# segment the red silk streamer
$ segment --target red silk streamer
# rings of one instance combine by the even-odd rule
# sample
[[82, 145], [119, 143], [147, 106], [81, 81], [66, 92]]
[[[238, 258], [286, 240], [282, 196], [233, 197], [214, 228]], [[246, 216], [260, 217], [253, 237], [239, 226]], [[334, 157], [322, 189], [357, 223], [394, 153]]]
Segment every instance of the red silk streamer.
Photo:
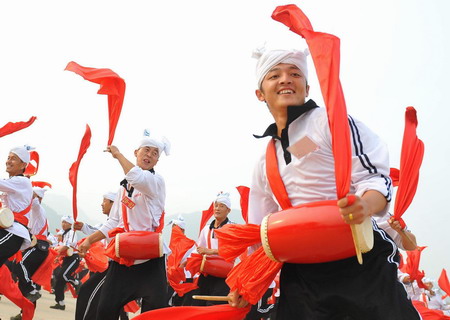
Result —
[[[39, 154], [35, 151], [31, 151], [29, 152], [30, 156], [30, 161], [27, 166], [24, 172], [24, 175], [27, 176], [32, 176], [37, 174], [39, 166]], [[33, 162], [36, 164], [35, 166], [33, 163]]]
[[405, 125], [402, 145], [400, 166], [398, 188], [395, 201], [394, 210], [394, 218], [401, 223], [402, 228], [405, 228], [405, 223], [401, 217], [413, 200], [417, 188], [419, 177], [419, 170], [422, 163], [424, 152], [424, 143], [417, 137], [416, 130], [418, 124], [417, 119], [416, 110], [412, 107], [407, 107], [405, 114]]
[[71, 165], [69, 172], [69, 180], [73, 188], [73, 202], [72, 200], [73, 208], [73, 216], [75, 222], [77, 218], [77, 181], [78, 171], [81, 160], [86, 152], [89, 146], [90, 146], [91, 132], [89, 125], [86, 125], [86, 130], [81, 142], [81, 143], [77, 160]]
[[111, 145], [113, 141], [115, 132], [122, 108], [126, 86], [125, 81], [118, 75], [110, 69], [102, 68], [94, 68], [84, 67], [72, 61], [66, 66], [65, 70], [71, 71], [81, 76], [86, 80], [99, 84], [100, 84], [100, 88], [97, 93], [100, 94], [104, 94], [108, 95], [109, 132], [109, 136], [107, 145]]
[[203, 320], [207, 319], [222, 320], [243, 320], [251, 308], [251, 304], [244, 308], [234, 308], [227, 304], [220, 304], [222, 305], [206, 306], [197, 307], [189, 306], [171, 307], [153, 310], [151, 311], [145, 312], [133, 318], [133, 320], [157, 320], [161, 319], [168, 320]]
[[209, 219], [213, 216], [214, 212], [214, 202], [212, 202], [210, 206], [207, 210], [202, 211], [202, 218], [201, 218], [199, 234], [200, 234], [202, 230], [205, 226]]
[[14, 122], [9, 122], [1, 128], [0, 129], [0, 137], [2, 137], [10, 134], [28, 127], [37, 119], [34, 115], [26, 122], [18, 122], [12, 123]]
[[422, 282], [422, 277], [423, 279], [424, 275], [423, 271], [419, 271], [419, 267], [421, 255], [422, 251], [427, 247], [425, 246], [421, 247], [419, 247], [415, 250], [405, 252], [407, 253], [407, 261], [405, 266], [404, 267], [405, 273], [409, 274], [411, 281], [416, 280], [420, 288], [424, 288], [424, 286]]
[[336, 186], [338, 199], [345, 197], [349, 191], [350, 187], [351, 173], [351, 150], [348, 120], [344, 96], [339, 77], [340, 63], [340, 39], [333, 35], [314, 31], [312, 26], [306, 15], [295, 5], [278, 6], [272, 14], [273, 19], [282, 23], [289, 27], [291, 31], [298, 34], [306, 40], [313, 60], [320, 85], [325, 105], [327, 109], [328, 118], [332, 139], [332, 146], [335, 163]]
[[246, 224], [247, 222], [248, 224], [248, 208], [249, 194], [250, 190], [248, 187], [244, 186], [239, 186], [235, 188], [238, 190], [238, 191], [240, 195], [240, 205], [242, 213], [242, 216]]
[[261, 241], [260, 233], [261, 233], [259, 225], [251, 224], [239, 225], [241, 224], [226, 224], [221, 228], [215, 230], [215, 234], [218, 239], [219, 255], [228, 261], [232, 261], [242, 254], [245, 253], [248, 247], [260, 243]]
[[450, 296], [450, 283], [445, 269], [442, 269], [442, 271], [438, 280], [438, 284], [441, 289], [448, 295], [446, 296]]
[[185, 275], [184, 268], [179, 266], [182, 260], [187, 251], [195, 245], [195, 241], [186, 237], [181, 228], [177, 225], [173, 225], [172, 230], [169, 247], [171, 249], [171, 253], [167, 259], [167, 277], [170, 285], [177, 293], [181, 297], [187, 292], [193, 290], [197, 286], [193, 286], [192, 283], [185, 283], [186, 279]]
[[450, 320], [450, 316], [446, 316], [443, 312], [444, 311], [433, 309], [429, 309], [422, 301], [416, 300], [412, 300], [413, 305], [416, 310], [418, 311], [421, 316], [421, 319], [426, 320]]
[[42, 181], [32, 181], [31, 183], [33, 187], [37, 187], [44, 188], [46, 186], [50, 188], [52, 188], [52, 185], [50, 183]]

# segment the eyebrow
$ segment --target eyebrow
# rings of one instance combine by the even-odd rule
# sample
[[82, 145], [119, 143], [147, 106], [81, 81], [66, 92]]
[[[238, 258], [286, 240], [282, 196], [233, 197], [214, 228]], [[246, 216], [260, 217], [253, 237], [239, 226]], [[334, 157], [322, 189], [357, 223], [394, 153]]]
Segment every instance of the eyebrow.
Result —
[[[281, 70], [281, 68], [277, 66], [273, 68], [268, 71], [268, 73], [275, 71], [277, 71]], [[296, 70], [300, 70], [297, 66], [293, 65], [292, 65], [287, 69], [291, 70], [295, 69]]]

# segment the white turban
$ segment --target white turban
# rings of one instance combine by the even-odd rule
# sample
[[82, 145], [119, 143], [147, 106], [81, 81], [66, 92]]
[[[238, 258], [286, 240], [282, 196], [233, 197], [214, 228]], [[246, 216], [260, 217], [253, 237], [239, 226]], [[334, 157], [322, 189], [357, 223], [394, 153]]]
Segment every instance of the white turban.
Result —
[[231, 202], [229, 193], [225, 193], [221, 192], [217, 195], [215, 202], [221, 203], [225, 205], [230, 209], [231, 209]]
[[39, 187], [33, 187], [33, 191], [36, 195], [42, 199], [44, 196], [44, 194], [47, 190], [43, 188]]
[[25, 145], [24, 146], [16, 147], [10, 150], [10, 152], [16, 154], [23, 162], [28, 163], [30, 162], [30, 155], [29, 151], [34, 149], [35, 148]]
[[117, 194], [113, 192], [107, 192], [107, 193], [103, 195], [103, 198], [107, 199], [111, 201], [115, 201], [116, 196]]
[[271, 50], [267, 51], [263, 48], [259, 48], [254, 51], [252, 57], [258, 59], [256, 67], [256, 72], [257, 88], [261, 90], [261, 85], [264, 78], [269, 71], [275, 66], [281, 63], [292, 64], [298, 67], [303, 74], [306, 79], [308, 79], [307, 56], [310, 50], [306, 49], [304, 51], [292, 50]]
[[178, 215], [177, 219], [172, 219], [168, 224], [168, 225], [175, 224], [173, 225], [177, 225], [181, 228], [185, 230], [186, 228], [186, 223], [183, 217], [184, 216]]
[[159, 138], [154, 137], [150, 137], [150, 132], [147, 128], [144, 131], [144, 136], [142, 140], [141, 141], [139, 148], [144, 147], [154, 147], [158, 148], [159, 152], [160, 156], [164, 150], [166, 155], [170, 155], [170, 143], [167, 138], [163, 137]]
[[68, 223], [73, 225], [74, 224], [74, 220], [73, 220], [72, 216], [63, 216], [61, 219], [62, 222], [64, 222], [64, 221]]

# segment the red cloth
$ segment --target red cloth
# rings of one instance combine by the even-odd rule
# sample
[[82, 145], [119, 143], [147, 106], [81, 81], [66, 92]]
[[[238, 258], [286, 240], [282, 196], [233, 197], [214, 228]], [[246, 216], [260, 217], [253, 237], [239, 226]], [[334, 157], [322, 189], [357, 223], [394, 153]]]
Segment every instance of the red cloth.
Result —
[[69, 172], [69, 180], [73, 188], [73, 199], [72, 203], [73, 209], [73, 218], [75, 222], [77, 218], [77, 179], [78, 171], [81, 160], [89, 147], [90, 146], [91, 132], [89, 125], [86, 125], [86, 130], [81, 142], [81, 143], [77, 160], [71, 165]]
[[55, 261], [57, 257], [58, 253], [54, 249], [50, 248], [49, 253], [47, 257], [41, 265], [40, 265], [31, 278], [34, 282], [42, 286], [43, 289], [51, 293], [51, 279], [53, 271], [56, 267], [58, 265]]
[[132, 319], [135, 320], [157, 320], [161, 319], [168, 320], [207, 320], [205, 319], [214, 320], [242, 320], [250, 310], [251, 306], [249, 305], [244, 308], [234, 308], [226, 304], [220, 305], [196, 307], [191, 306], [171, 307], [154, 310], [143, 313]]
[[399, 169], [395, 168], [390, 168], [390, 175], [393, 185], [393, 187], [397, 187], [399, 183], [399, 177], [400, 173]]
[[332, 139], [332, 146], [335, 163], [336, 186], [338, 199], [345, 197], [350, 189], [351, 169], [351, 149], [347, 111], [344, 96], [339, 77], [340, 63], [340, 39], [333, 35], [314, 31], [312, 26], [306, 15], [295, 5], [278, 6], [273, 13], [271, 18], [288, 26], [290, 30], [298, 34], [306, 40], [313, 60], [320, 85], [324, 102], [327, 109], [329, 123]]
[[246, 252], [247, 248], [261, 242], [260, 233], [260, 225], [250, 224], [241, 225], [239, 224], [226, 224], [221, 228], [215, 230], [215, 235], [217, 236], [218, 240], [219, 255], [228, 261], [232, 261], [242, 254]]
[[416, 130], [418, 124], [417, 119], [416, 110], [412, 107], [407, 107], [405, 114], [405, 125], [402, 145], [400, 166], [399, 175], [399, 179], [394, 208], [394, 217], [401, 225], [404, 229], [406, 225], [401, 217], [413, 200], [417, 188], [419, 177], [419, 170], [422, 163], [424, 152], [424, 143], [417, 137]]
[[250, 188], [249, 188], [245, 186], [240, 186], [236, 187], [240, 195], [240, 204], [242, 215], [243, 218], [246, 223], [248, 223], [248, 205]]
[[109, 132], [109, 136], [107, 145], [111, 145], [113, 141], [115, 132], [122, 108], [126, 86], [125, 81], [118, 75], [110, 69], [101, 68], [97, 69], [97, 68], [84, 67], [72, 61], [66, 66], [65, 70], [71, 71], [81, 76], [86, 80], [99, 84], [100, 84], [100, 88], [97, 93], [100, 94], [104, 94], [108, 95]]
[[[37, 174], [39, 166], [39, 154], [35, 151], [29, 151], [30, 157], [30, 161], [27, 165], [25, 170], [24, 173], [25, 176], [32, 176]], [[35, 163], [36, 165], [33, 164]]]
[[134, 300], [132, 301], [131, 301], [124, 306], [124, 311], [127, 312], [136, 313], [140, 308], [140, 307], [136, 301]]
[[92, 272], [104, 272], [108, 267], [108, 258], [106, 254], [104, 244], [100, 241], [99, 241], [92, 244], [85, 256], [84, 259], [86, 263], [88, 269]]
[[10, 270], [3, 264], [0, 268], [0, 294], [2, 294], [16, 305], [22, 310], [22, 320], [29, 320], [33, 319], [35, 308], [34, 304], [23, 296], [21, 292], [18, 287], [17, 283], [13, 281]]
[[411, 281], [416, 280], [420, 288], [425, 288], [424, 283], [423, 285], [422, 280], [425, 275], [423, 271], [419, 271], [419, 267], [421, 254], [422, 252], [426, 247], [427, 246], [422, 246], [424, 247], [419, 247], [415, 250], [405, 252], [407, 253], [407, 261], [404, 267], [405, 273], [409, 274]]
[[199, 234], [200, 234], [202, 230], [210, 218], [213, 216], [214, 212], [214, 202], [212, 202], [210, 206], [207, 210], [202, 211], [202, 218], [201, 218]]
[[26, 122], [18, 122], [12, 123], [14, 122], [9, 122], [1, 128], [0, 129], [0, 137], [2, 137], [23, 129], [29, 127], [37, 118], [33, 116]]
[[176, 225], [172, 225], [172, 232], [169, 247], [171, 249], [171, 253], [167, 259], [167, 276], [169, 283], [174, 290], [181, 297], [187, 292], [188, 292], [199, 287], [190, 283], [185, 283], [186, 279], [185, 275], [184, 268], [180, 266], [182, 259], [188, 250], [196, 244], [194, 240], [187, 238], [180, 227]]
[[200, 254], [196, 253], [192, 253], [190, 257], [187, 258], [186, 269], [187, 270], [193, 275], [194, 275], [199, 272], [200, 272], [200, 267], [202, 262], [203, 256]]
[[445, 269], [442, 269], [442, 271], [438, 280], [438, 284], [441, 289], [448, 295], [450, 295], [450, 283]]
[[44, 188], [45, 186], [49, 186], [47, 187], [52, 188], [52, 185], [50, 183], [42, 181], [31, 181], [33, 187], [37, 187]]
[[435, 310], [427, 308], [423, 302], [416, 300], [412, 300], [413, 305], [420, 314], [423, 320], [449, 320], [450, 316], [445, 316], [441, 310]]

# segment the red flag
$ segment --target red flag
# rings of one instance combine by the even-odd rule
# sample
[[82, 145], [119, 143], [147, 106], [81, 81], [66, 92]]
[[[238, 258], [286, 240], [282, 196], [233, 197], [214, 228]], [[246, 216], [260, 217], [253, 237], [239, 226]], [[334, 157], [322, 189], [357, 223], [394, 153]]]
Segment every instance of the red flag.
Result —
[[72, 200], [73, 208], [73, 217], [76, 222], [77, 216], [77, 201], [76, 197], [77, 193], [77, 179], [78, 171], [81, 160], [86, 152], [89, 146], [90, 146], [91, 132], [89, 125], [86, 125], [86, 130], [81, 142], [80, 148], [77, 160], [71, 165], [69, 172], [69, 179], [71, 184], [73, 188], [73, 202]]
[[47, 187], [52, 188], [52, 185], [50, 183], [42, 181], [33, 181], [31, 182], [33, 187], [37, 187], [44, 188], [45, 186], [49, 186]]
[[242, 216], [245, 222], [248, 223], [248, 205], [250, 188], [249, 188], [245, 186], [240, 186], [236, 187], [240, 195], [240, 203], [242, 214]]
[[214, 202], [212, 202], [210, 206], [207, 210], [202, 211], [202, 218], [201, 218], [199, 234], [201, 233], [201, 231], [204, 227], [210, 218], [213, 216], [214, 212]]
[[126, 87], [125, 81], [118, 75], [110, 69], [100, 68], [99, 69], [95, 68], [84, 67], [72, 61], [66, 66], [65, 70], [71, 71], [81, 76], [86, 80], [99, 84], [100, 84], [100, 88], [97, 93], [100, 94], [104, 94], [108, 95], [109, 132], [109, 136], [107, 145], [111, 145], [113, 140], [118, 121], [121, 113]]
[[351, 149], [347, 111], [344, 96], [339, 77], [340, 63], [340, 39], [333, 35], [314, 31], [312, 26], [306, 15], [295, 5], [278, 6], [272, 14], [273, 19], [286, 25], [294, 32], [305, 38], [313, 60], [320, 85], [325, 105], [327, 109], [328, 118], [332, 139], [332, 146], [335, 163], [336, 186], [338, 199], [345, 197], [349, 191], [351, 176]]
[[28, 127], [37, 119], [34, 115], [26, 122], [18, 122], [12, 123], [14, 122], [9, 122], [1, 128], [0, 129], [0, 137], [2, 137], [10, 134]]
[[417, 121], [416, 110], [412, 107], [407, 107], [405, 114], [405, 124], [403, 140], [402, 144], [401, 157], [399, 176], [398, 188], [395, 201], [394, 210], [394, 218], [401, 223], [402, 229], [406, 226], [401, 217], [411, 203], [415, 195], [418, 183], [420, 166], [421, 166], [424, 153], [424, 143], [416, 136]]
[[450, 283], [445, 269], [442, 269], [442, 271], [438, 280], [438, 284], [441, 289], [449, 296], [450, 296]]

